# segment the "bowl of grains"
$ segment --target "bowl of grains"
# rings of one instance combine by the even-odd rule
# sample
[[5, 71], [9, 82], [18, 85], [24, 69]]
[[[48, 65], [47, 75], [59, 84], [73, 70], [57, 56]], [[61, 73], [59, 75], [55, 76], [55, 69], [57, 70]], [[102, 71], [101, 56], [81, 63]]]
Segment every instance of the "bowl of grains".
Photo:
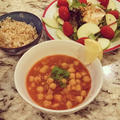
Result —
[[31, 13], [20, 11], [16, 11], [18, 12], [14, 12], [8, 13], [4, 15], [0, 16], [0, 49], [1, 49], [7, 53], [7, 54], [12, 55], [19, 55], [23, 53], [31, 47], [39, 42], [42, 32], [42, 24], [40, 18]]

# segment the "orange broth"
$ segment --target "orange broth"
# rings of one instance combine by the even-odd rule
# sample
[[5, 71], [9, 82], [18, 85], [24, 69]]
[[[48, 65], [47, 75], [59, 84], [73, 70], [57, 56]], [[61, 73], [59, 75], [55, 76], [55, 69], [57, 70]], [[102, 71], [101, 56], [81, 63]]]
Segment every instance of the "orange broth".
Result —
[[[59, 110], [63, 110], [72, 108], [82, 103], [87, 96], [91, 87], [91, 78], [88, 71], [84, 65], [78, 60], [75, 58], [69, 56], [63, 55], [55, 55], [51, 56], [48, 56], [42, 59], [33, 65], [28, 74], [26, 80], [26, 85], [28, 92], [30, 96], [33, 100], [34, 102], [43, 107], [50, 109]], [[61, 81], [65, 86], [60, 86], [59, 82], [58, 82], [51, 77], [51, 73], [53, 69], [56, 66], [65, 70], [69, 73], [69, 77], [66, 79], [67, 78], [62, 78]]]

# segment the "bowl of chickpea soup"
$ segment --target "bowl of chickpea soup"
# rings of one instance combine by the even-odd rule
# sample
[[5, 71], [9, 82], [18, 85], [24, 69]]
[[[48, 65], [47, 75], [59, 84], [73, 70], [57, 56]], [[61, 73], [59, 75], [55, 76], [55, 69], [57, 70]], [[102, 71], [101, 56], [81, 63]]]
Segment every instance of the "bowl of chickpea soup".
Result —
[[102, 86], [103, 80], [103, 75], [102, 66], [99, 60], [97, 59], [91, 63], [92, 64], [86, 65], [84, 64], [85, 56], [85, 48], [84, 46], [73, 41], [63, 40], [57, 40], [53, 41], [48, 41], [40, 43], [41, 44], [36, 45], [27, 51], [20, 59], [15, 69], [14, 78], [16, 88], [18, 92], [24, 100], [42, 112], [50, 114], [55, 114], [64, 115], [73, 113], [82, 109], [92, 102], [94, 99], [98, 94]]

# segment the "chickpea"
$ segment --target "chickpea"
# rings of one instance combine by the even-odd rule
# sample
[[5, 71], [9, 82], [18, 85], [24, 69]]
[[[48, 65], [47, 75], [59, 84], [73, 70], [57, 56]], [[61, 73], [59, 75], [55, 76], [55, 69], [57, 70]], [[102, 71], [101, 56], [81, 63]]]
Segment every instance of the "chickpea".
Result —
[[34, 67], [34, 71], [37, 71], [37, 67]]
[[47, 62], [43, 61], [40, 63], [43, 65], [47, 64]]
[[55, 83], [51, 83], [49, 87], [52, 89], [55, 89], [56, 88], [56, 84]]
[[69, 92], [67, 88], [64, 88], [63, 90], [63, 94], [67, 93], [66, 94]]
[[57, 108], [59, 105], [59, 103], [56, 103], [52, 105], [53, 108]]
[[83, 82], [82, 83], [82, 87], [85, 88], [87, 87], [87, 83]]
[[76, 83], [81, 84], [81, 80], [80, 79], [76, 79]]
[[72, 102], [71, 101], [67, 101], [66, 105], [68, 109], [72, 107]]
[[70, 77], [71, 79], [75, 79], [75, 73], [70, 73]]
[[67, 80], [63, 78], [61, 81], [64, 83], [68, 82], [67, 81]]
[[46, 73], [49, 67], [46, 65], [45, 65], [40, 69], [40, 73]]
[[53, 95], [52, 94], [48, 94], [47, 96], [46, 94], [46, 99], [48, 100], [52, 100], [53, 99]]
[[48, 78], [48, 76], [46, 74], [44, 77], [44, 80], [47, 80]]
[[40, 68], [38, 67], [34, 67], [34, 71], [39, 71]]
[[76, 87], [76, 91], [81, 91], [82, 87], [78, 84], [79, 85], [76, 85], [75, 89]]
[[71, 79], [69, 82], [69, 83], [71, 86], [76, 84], [76, 83], [75, 79]]
[[68, 72], [72, 73], [76, 71], [75, 70], [73, 67], [70, 67], [68, 70]]
[[29, 79], [30, 82], [33, 82], [34, 80], [34, 76], [30, 76]]
[[53, 94], [53, 93], [52, 89], [48, 89], [47, 95], [48, 94]]
[[79, 79], [83, 76], [78, 72], [76, 72], [76, 78]]
[[35, 87], [35, 83], [33, 82], [31, 85], [31, 87]]
[[32, 87], [28, 87], [28, 90], [32, 90]]
[[54, 81], [53, 78], [52, 79], [51, 77], [47, 79], [47, 83], [49, 84], [53, 82]]
[[70, 64], [69, 67], [74, 67], [74, 64]]
[[85, 76], [87, 73], [88, 72], [82, 71], [81, 74], [83, 76]]
[[49, 107], [52, 103], [51, 101], [45, 100], [43, 103], [44, 108], [45, 107]]
[[42, 86], [39, 86], [36, 88], [37, 92], [43, 92], [43, 90], [44, 90]]
[[83, 81], [87, 83], [91, 81], [89, 75], [88, 77], [87, 75], [83, 77]]
[[44, 98], [44, 95], [41, 93], [37, 95], [38, 99], [41, 100]]
[[79, 61], [74, 61], [74, 65], [77, 66], [79, 65]]
[[67, 90], [70, 91], [71, 87], [70, 85], [67, 85]]
[[77, 102], [81, 103], [83, 100], [83, 96], [76, 96], [76, 98]]
[[76, 90], [76, 87], [74, 86], [72, 86], [72, 90]]
[[85, 97], [87, 94], [88, 93], [84, 90], [81, 91], [81, 96]]
[[41, 81], [41, 77], [39, 76], [37, 76], [34, 78], [35, 82], [40, 82]]
[[55, 94], [54, 96], [54, 100], [60, 102], [62, 101], [62, 95], [58, 94]]
[[45, 82], [42, 82], [41, 85], [45, 85]]
[[61, 64], [61, 66], [65, 69], [66, 69], [68, 68], [68, 64], [64, 62], [64, 63]]

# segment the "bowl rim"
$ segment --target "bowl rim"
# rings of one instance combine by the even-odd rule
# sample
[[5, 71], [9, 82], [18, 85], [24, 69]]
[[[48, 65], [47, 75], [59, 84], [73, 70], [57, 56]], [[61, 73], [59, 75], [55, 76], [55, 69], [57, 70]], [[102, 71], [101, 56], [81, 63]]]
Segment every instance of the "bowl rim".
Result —
[[[92, 99], [90, 99], [83, 104], [79, 104], [79, 105], [74, 107], [70, 109], [62, 110], [57, 110], [49, 109], [39, 106], [35, 101], [34, 103], [33, 99], [31, 103], [27, 98], [25, 98], [21, 92], [20, 92], [18, 87], [17, 86], [16, 76], [18, 68], [19, 68], [19, 65], [21, 61], [24, 57], [27, 57], [27, 53], [28, 54], [34, 49], [41, 46], [41, 44], [45, 44], [49, 42], [56, 42], [61, 40], [54, 40], [56, 41], [46, 41], [38, 44], [28, 50], [20, 59], [16, 66], [14, 74], [14, 80], [16, 88], [21, 97], [28, 103], [39, 110], [49, 113], [54, 114], [54, 113], [56, 114], [60, 113], [58, 114], [67, 114], [75, 112], [82, 109], [92, 102], [98, 94], [99, 93], [101, 88], [102, 88], [103, 80], [103, 70], [102, 65], [99, 59], [96, 59], [96, 61], [99, 66], [101, 74], [100, 83], [98, 88], [94, 95], [90, 98]], [[79, 44], [80, 46], [84, 46], [78, 43], [73, 41], [63, 40], [61, 41], [64, 41], [70, 43], [71, 43], [71, 42], [75, 44]]]
[[[1, 21], [8, 17], [10, 16], [8, 15], [15, 14], [20, 14], [20, 13], [24, 14], [28, 14], [33, 16], [38, 19], [39, 23], [40, 23], [41, 29], [40, 34], [39, 32], [38, 37], [31, 42], [23, 46], [15, 48], [7, 48], [0, 46], [0, 49], [4, 50], [13, 50], [20, 51], [20, 50], [30, 47], [36, 40], [36, 42], [39, 41], [40, 38], [42, 33], [43, 27], [43, 25], [41, 19], [36, 15], [32, 13], [24, 11], [13, 11], [15, 12], [10, 12], [0, 16], [0, 20], [1, 18], [0, 22]], [[26, 21], [25, 23], [27, 24]], [[36, 31], [37, 31], [37, 30], [36, 29]], [[9, 51], [7, 51], [7, 52], [8, 52]]]

